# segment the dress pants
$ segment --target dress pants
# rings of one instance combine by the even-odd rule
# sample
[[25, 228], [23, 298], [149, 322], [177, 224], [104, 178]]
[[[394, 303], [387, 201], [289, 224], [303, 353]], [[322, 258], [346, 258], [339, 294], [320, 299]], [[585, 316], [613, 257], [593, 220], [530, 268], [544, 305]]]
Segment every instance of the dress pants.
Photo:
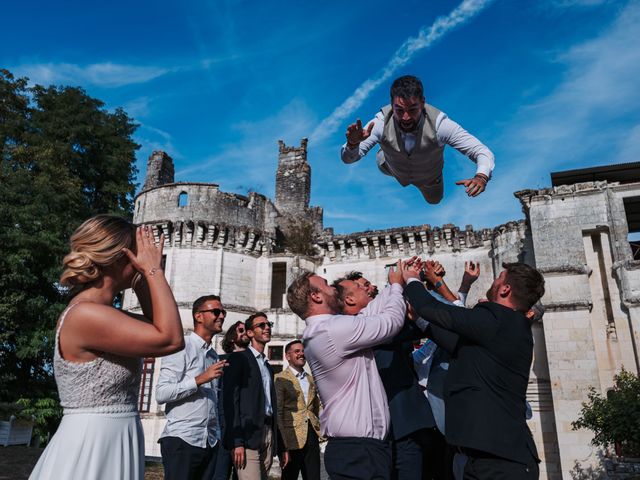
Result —
[[537, 461], [532, 457], [528, 464], [524, 464], [476, 451], [470, 452], [465, 449], [464, 452], [468, 455], [468, 459], [464, 469], [464, 480], [539, 480], [539, 467]]
[[213, 447], [202, 448], [191, 445], [178, 437], [162, 437], [160, 441], [165, 480], [208, 480], [212, 478], [215, 468], [219, 442]]
[[302, 473], [303, 480], [320, 480], [320, 451], [318, 437], [310, 422], [307, 422], [308, 427], [307, 438], [305, 444], [302, 449], [289, 450], [289, 462], [282, 473], [282, 480], [297, 480], [299, 473]]
[[451, 480], [454, 478], [453, 473], [453, 464], [454, 448], [447, 444], [444, 435], [435, 427], [420, 430], [421, 445], [423, 449], [422, 468], [422, 480]]
[[245, 453], [246, 463], [244, 468], [237, 469], [237, 473], [239, 480], [268, 480], [268, 473], [271, 467], [273, 459], [273, 449], [274, 451], [273, 437], [272, 422], [269, 422], [263, 426], [263, 440], [262, 444], [258, 450], [245, 449]]
[[220, 444], [217, 456], [215, 470], [212, 480], [229, 480], [233, 469], [233, 475], [231, 478], [234, 480], [238, 480], [237, 474], [235, 470], [232, 466], [233, 462], [230, 451], [225, 448], [222, 444]]
[[324, 456], [325, 468], [331, 480], [391, 480], [392, 456], [390, 442], [370, 438], [350, 437], [331, 437], [328, 441]]

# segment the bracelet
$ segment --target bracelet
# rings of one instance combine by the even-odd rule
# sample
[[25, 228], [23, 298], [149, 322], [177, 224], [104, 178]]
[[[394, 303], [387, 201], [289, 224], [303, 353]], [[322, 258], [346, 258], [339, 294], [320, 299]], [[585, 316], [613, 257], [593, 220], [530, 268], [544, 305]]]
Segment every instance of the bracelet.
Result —
[[439, 280], [440, 281], [437, 281], [434, 285], [434, 290], [436, 290], [443, 286], [444, 283], [443, 282]]
[[152, 268], [147, 271], [149, 272], [147, 272], [149, 276], [154, 276], [156, 272], [160, 270], [160, 268], [154, 267], [152, 267]]
[[347, 143], [347, 147], [352, 150], [353, 149], [357, 148], [359, 145], [359, 143], [352, 144], [348, 142]]
[[489, 181], [489, 177], [484, 174], [480, 173], [478, 173], [474, 175], [474, 178], [477, 178], [483, 180], [485, 184]]

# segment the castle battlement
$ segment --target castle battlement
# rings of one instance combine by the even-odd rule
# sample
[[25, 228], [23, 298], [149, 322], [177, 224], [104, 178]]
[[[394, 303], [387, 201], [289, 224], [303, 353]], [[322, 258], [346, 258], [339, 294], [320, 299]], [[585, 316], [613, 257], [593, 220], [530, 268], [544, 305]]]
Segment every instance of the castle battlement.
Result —
[[488, 229], [474, 230], [472, 226], [468, 225], [463, 229], [451, 224], [447, 224], [441, 227], [432, 227], [428, 224], [422, 225], [361, 232], [339, 235], [334, 235], [331, 229], [327, 229], [319, 239], [317, 245], [323, 255], [331, 261], [341, 261], [348, 258], [377, 258], [422, 255], [432, 255], [436, 253], [455, 252], [485, 246], [490, 246], [494, 236], [494, 230]]

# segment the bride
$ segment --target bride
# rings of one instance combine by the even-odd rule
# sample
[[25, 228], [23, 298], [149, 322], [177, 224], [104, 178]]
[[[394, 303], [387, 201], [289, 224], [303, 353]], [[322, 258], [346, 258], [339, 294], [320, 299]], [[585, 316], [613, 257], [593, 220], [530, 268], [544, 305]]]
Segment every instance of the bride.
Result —
[[[59, 319], [55, 336], [54, 372], [64, 416], [57, 431], [32, 472], [30, 479], [119, 479], [143, 480], [144, 475], [144, 447], [143, 434], [137, 409], [142, 357], [164, 356], [184, 348], [183, 331], [176, 302], [161, 269], [163, 235], [156, 246], [150, 226], [136, 227], [122, 218], [106, 215], [99, 215], [86, 221], [75, 231], [70, 240], [71, 251], [64, 259], [64, 270], [59, 283], [71, 289], [71, 300]], [[124, 312], [112, 307], [117, 293], [131, 287], [135, 290], [145, 316]]]

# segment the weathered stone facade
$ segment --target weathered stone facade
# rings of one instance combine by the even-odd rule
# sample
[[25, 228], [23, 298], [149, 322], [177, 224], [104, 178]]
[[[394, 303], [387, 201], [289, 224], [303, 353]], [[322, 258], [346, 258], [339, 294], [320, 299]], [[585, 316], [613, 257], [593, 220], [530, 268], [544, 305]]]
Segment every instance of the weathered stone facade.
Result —
[[[385, 285], [385, 267], [400, 258], [415, 255], [437, 259], [446, 267], [448, 284], [456, 288], [462, 277], [465, 260], [479, 261], [482, 275], [469, 294], [470, 306], [482, 297], [500, 271], [502, 262], [524, 261], [544, 271], [547, 283], [545, 319], [534, 326], [535, 352], [527, 396], [534, 413], [529, 422], [542, 458], [541, 478], [556, 479], [569, 478], [576, 461], [583, 463], [594, 457], [590, 432], [571, 430], [590, 384], [603, 391], [612, 386], [613, 374], [622, 366], [637, 373], [640, 324], [640, 263], [632, 260], [624, 202], [625, 197], [640, 196], [640, 180], [627, 184], [599, 182], [516, 192], [527, 218], [478, 232], [468, 225], [463, 230], [453, 225], [434, 227], [426, 225], [335, 235], [331, 228], [323, 229], [322, 208], [309, 206], [311, 173], [307, 160], [307, 142], [304, 138], [300, 147], [289, 147], [280, 141], [275, 202], [255, 192], [246, 196], [221, 192], [216, 184], [174, 183], [166, 154], [155, 152], [149, 160], [146, 185], [135, 200], [134, 222], [155, 225], [157, 234], [165, 233], [165, 273], [176, 297], [185, 329], [192, 328], [191, 303], [200, 295], [219, 293], [228, 312], [227, 326], [251, 313], [264, 310], [275, 323], [273, 340], [268, 347], [271, 364], [282, 365], [282, 345], [301, 335], [305, 324], [287, 308], [283, 290], [301, 268], [310, 269], [330, 280], [352, 270], [360, 271], [375, 284]], [[160, 360], [145, 380], [146, 393], [143, 417], [147, 455], [159, 455], [157, 440], [164, 426], [163, 408], [156, 404], [154, 391]], [[292, 235], [291, 227], [302, 218], [312, 226], [313, 255], [301, 255], [291, 249], [286, 235]], [[135, 295], [126, 295], [125, 308], [137, 309]]]

